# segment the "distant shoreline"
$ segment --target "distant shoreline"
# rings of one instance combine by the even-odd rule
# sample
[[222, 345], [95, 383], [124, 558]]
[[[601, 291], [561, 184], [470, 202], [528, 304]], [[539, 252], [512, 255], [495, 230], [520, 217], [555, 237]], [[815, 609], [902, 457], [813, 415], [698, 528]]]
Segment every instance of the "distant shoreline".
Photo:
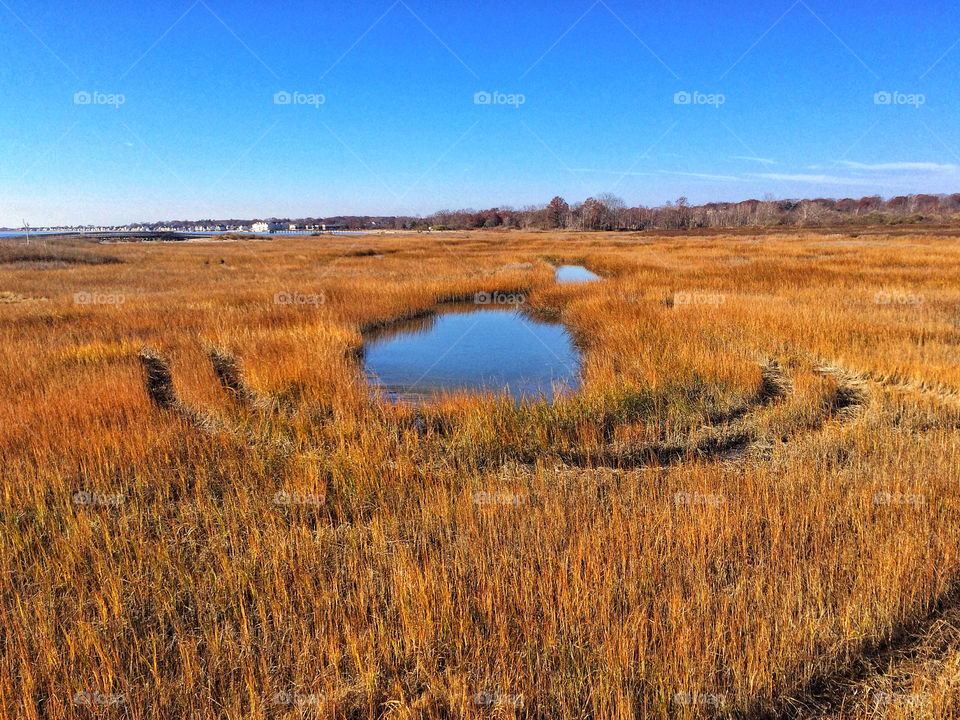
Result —
[[101, 242], [179, 242], [195, 240], [258, 240], [276, 237], [299, 237], [351, 235], [365, 235], [366, 231], [323, 231], [287, 233], [280, 232], [270, 233], [259, 233], [230, 231], [208, 232], [148, 231], [99, 231], [95, 232], [65, 231], [42, 232], [32, 233], [28, 236], [21, 231], [0, 231], [0, 240], [40, 240], [45, 241], [83, 238], [97, 240]]

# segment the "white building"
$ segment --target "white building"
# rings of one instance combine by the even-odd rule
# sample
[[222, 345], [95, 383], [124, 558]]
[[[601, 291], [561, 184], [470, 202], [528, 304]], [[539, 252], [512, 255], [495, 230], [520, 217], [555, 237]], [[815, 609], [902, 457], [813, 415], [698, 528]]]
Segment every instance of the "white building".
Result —
[[251, 231], [257, 233], [266, 233], [285, 232], [298, 231], [297, 225], [288, 221], [284, 222], [266, 221], [258, 221], [251, 224]]

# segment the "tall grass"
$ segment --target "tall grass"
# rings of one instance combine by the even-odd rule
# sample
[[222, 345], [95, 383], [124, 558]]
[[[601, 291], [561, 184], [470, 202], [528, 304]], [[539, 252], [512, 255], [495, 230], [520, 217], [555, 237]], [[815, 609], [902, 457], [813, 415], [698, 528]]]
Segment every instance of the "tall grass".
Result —
[[[0, 307], [0, 717], [680, 718], [778, 715], [818, 705], [817, 688], [836, 688], [885, 643], [924, 629], [931, 609], [955, 596], [960, 565], [960, 411], [953, 392], [960, 388], [960, 249], [932, 237], [877, 237], [854, 246], [837, 236], [717, 237], [476, 233], [364, 237], [362, 253], [347, 238], [111, 246], [120, 264], [40, 263], [0, 271], [0, 291], [19, 298]], [[445, 300], [524, 288], [529, 311], [564, 321], [583, 350], [582, 392], [551, 407], [455, 393], [417, 411], [370, 395], [361, 364], [362, 330], [436, 311]], [[957, 712], [956, 676], [939, 656], [879, 688], [920, 701], [887, 704], [882, 712], [937, 718]], [[582, 260], [608, 280], [586, 285], [558, 286], [545, 259]], [[122, 293], [122, 305], [74, 304], [74, 293]], [[842, 712], [860, 718], [877, 716], [869, 692]], [[323, 297], [315, 303], [282, 303], [283, 293]]]

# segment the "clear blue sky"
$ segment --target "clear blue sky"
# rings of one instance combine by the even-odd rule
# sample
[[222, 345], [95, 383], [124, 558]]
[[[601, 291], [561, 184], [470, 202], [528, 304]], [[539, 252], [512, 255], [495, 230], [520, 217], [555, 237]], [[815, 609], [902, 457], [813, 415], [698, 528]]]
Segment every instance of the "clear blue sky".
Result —
[[[543, 204], [558, 193], [571, 202], [609, 190], [632, 204], [656, 205], [684, 194], [694, 203], [755, 197], [852, 196], [959, 191], [960, 181], [960, 23], [955, 4], [943, 1], [747, 2], [696, 0], [662, 3], [609, 0], [456, 3], [445, 0], [259, 2], [211, 0], [154, 3], [0, 0], [0, 225], [123, 222], [174, 218], [300, 216], [348, 214], [424, 214], [442, 208]], [[475, 103], [475, 92], [525, 96], [520, 105]], [[299, 103], [276, 104], [275, 92], [302, 93]], [[88, 105], [75, 102], [76, 93], [90, 93]], [[691, 103], [674, 102], [685, 91]]]

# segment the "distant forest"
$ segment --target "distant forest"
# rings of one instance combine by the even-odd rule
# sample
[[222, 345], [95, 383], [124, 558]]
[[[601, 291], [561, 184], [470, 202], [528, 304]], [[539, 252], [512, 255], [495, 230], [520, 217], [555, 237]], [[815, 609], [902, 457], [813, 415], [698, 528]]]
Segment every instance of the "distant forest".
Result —
[[[341, 216], [322, 218], [279, 219], [307, 227], [323, 224], [340, 226], [345, 229], [477, 229], [482, 228], [602, 230], [663, 230], [754, 226], [759, 227], [785, 226], [808, 227], [850, 224], [859, 225], [926, 223], [945, 223], [960, 219], [960, 193], [938, 195], [922, 194], [898, 196], [886, 200], [879, 196], [835, 199], [823, 198], [795, 200], [752, 199], [734, 203], [710, 203], [692, 206], [684, 197], [659, 207], [629, 206], [620, 198], [611, 194], [602, 194], [571, 205], [559, 196], [543, 206], [528, 206], [521, 209], [506, 208], [442, 210], [425, 217], [399, 216]], [[224, 223], [229, 225], [250, 224], [251, 220], [226, 220], [174, 221], [153, 223], [145, 226], [177, 225], [187, 227]]]

